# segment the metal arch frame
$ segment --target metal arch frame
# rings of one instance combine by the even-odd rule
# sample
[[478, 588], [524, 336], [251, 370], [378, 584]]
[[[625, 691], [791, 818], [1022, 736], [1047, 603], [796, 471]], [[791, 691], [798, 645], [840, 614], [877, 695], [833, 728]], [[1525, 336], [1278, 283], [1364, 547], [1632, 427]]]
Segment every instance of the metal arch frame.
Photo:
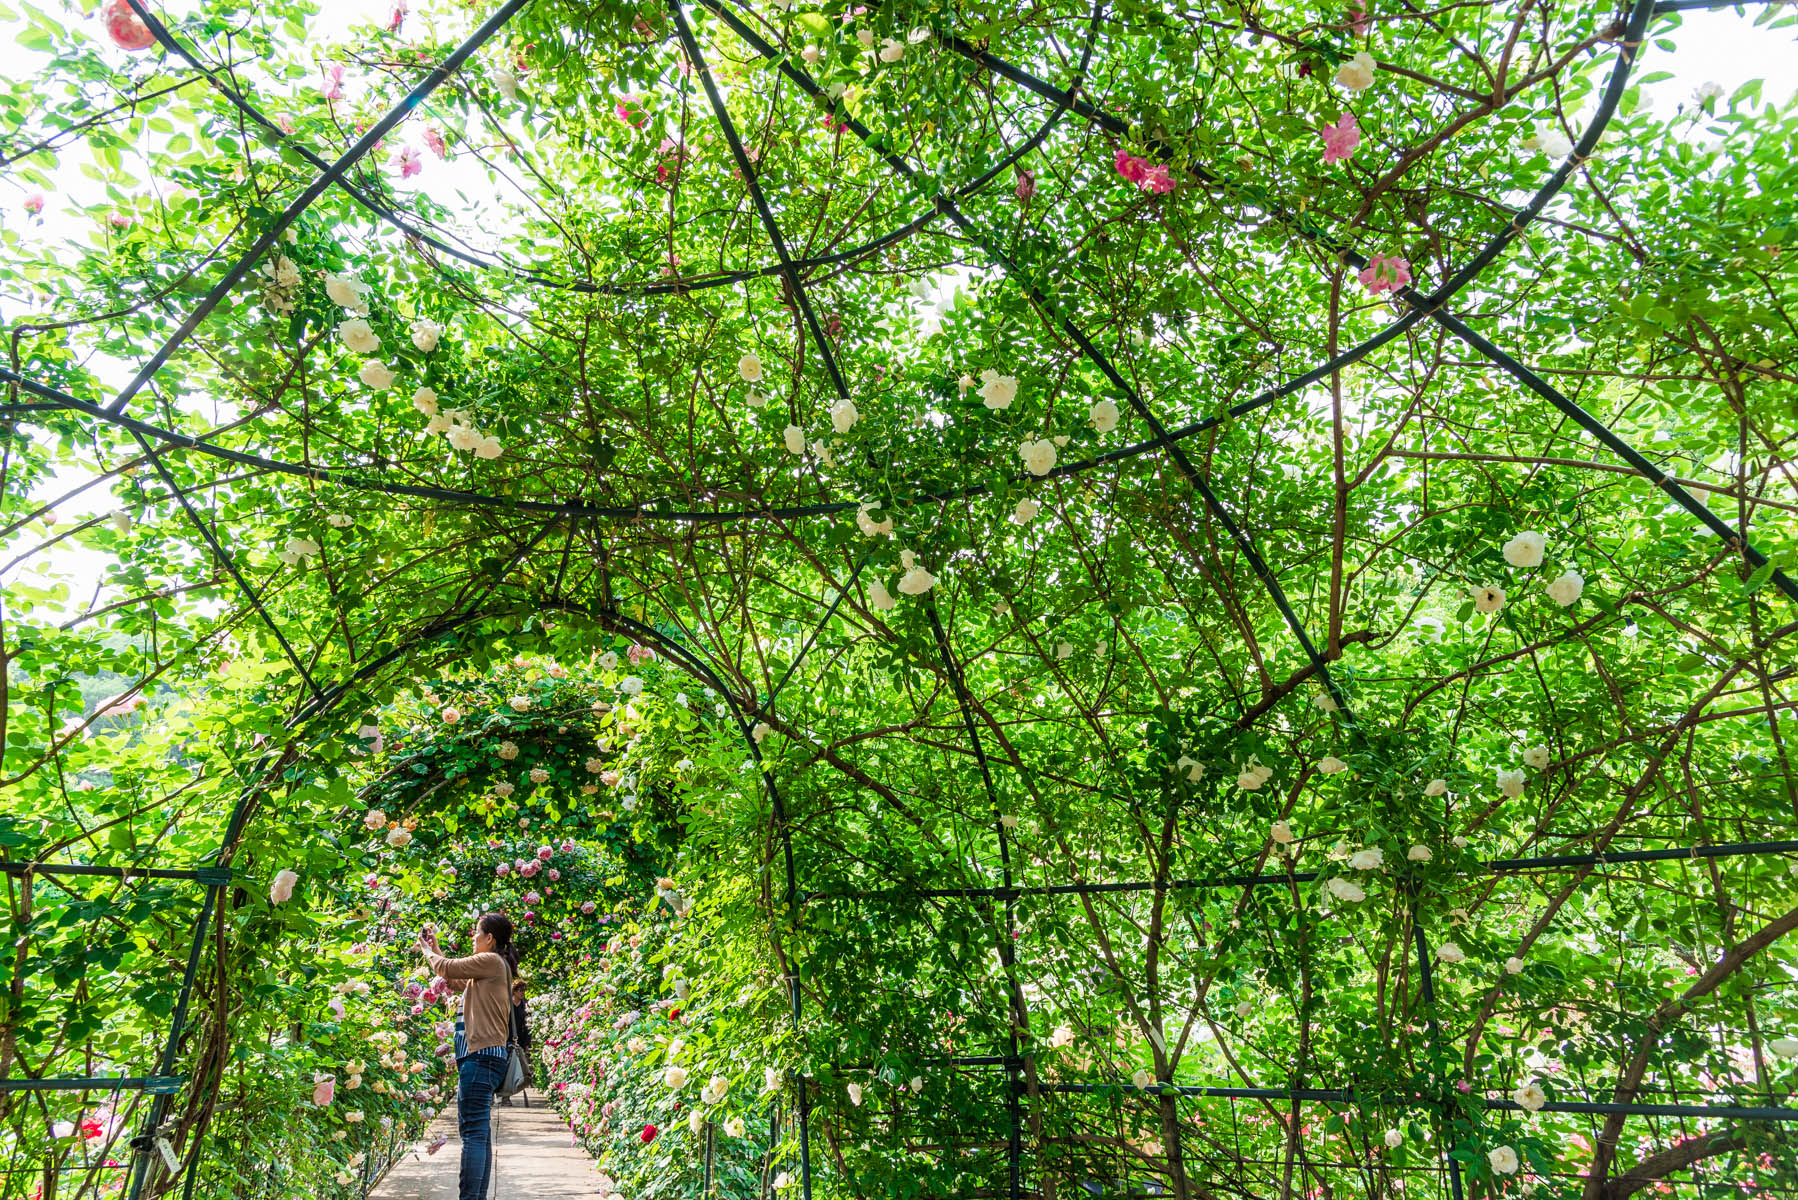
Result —
[[[368, 191], [339, 174], [331, 180], [365, 209], [404, 234], [470, 266], [484, 270], [504, 273], [519, 282], [585, 294], [626, 297], [673, 295], [731, 285], [786, 272], [787, 266], [780, 264], [644, 285], [599, 284], [591, 281], [555, 279], [535, 270], [483, 259], [407, 222], [398, 212], [375, 199]], [[219, 77], [219, 72], [204, 65], [190, 47], [181, 43], [141, 0], [125, 0], [163, 49], [184, 61], [257, 126], [293, 150], [303, 160], [322, 171], [330, 171], [330, 164], [248, 101], [241, 92]], [[902, 241], [928, 226], [939, 216], [933, 206], [905, 224], [850, 249], [790, 261], [793, 268], [827, 266], [855, 260]], [[952, 195], [967, 197], [981, 190], [1033, 149], [1049, 131], [1047, 125], [1016, 150], [1001, 158], [992, 168], [953, 190]]]
[[[253, 245], [108, 407], [103, 409], [50, 390], [8, 371], [0, 372], [0, 380], [15, 383], [63, 407], [76, 409], [129, 429], [166, 478], [166, 468], [146, 438], [228, 457], [297, 474], [397, 494], [412, 494], [453, 502], [482, 504], [560, 517], [578, 516], [663, 517], [669, 515], [637, 509], [595, 509], [588, 506], [515, 501], [439, 489], [409, 488], [353, 480], [342, 473], [290, 464], [280, 465], [211, 445], [125, 417], [124, 409], [294, 219], [334, 182], [368, 203], [342, 175], [529, 0], [510, 0], [503, 6], [345, 154], [328, 166], [305, 150], [301, 154], [323, 168], [323, 172]], [[1588, 430], [1634, 469], [1664, 488], [1676, 502], [1734, 545], [1751, 565], [1762, 566], [1769, 560], [1601, 422], [1442, 308], [1443, 303], [1488, 264], [1563, 184], [1596, 141], [1621, 92], [1635, 44], [1651, 15], [1688, 9], [1729, 7], [1709, 0], [1636, 0], [1626, 38], [1598, 117], [1589, 126], [1572, 159], [1561, 167], [1528, 207], [1453, 279], [1428, 298], [1407, 289], [1401, 294], [1413, 309], [1379, 336], [1301, 377], [1301, 379], [1230, 410], [1232, 416], [1259, 407], [1329, 374], [1405, 331], [1424, 316], [1436, 320], [1489, 360]], [[1323, 662], [1263, 562], [1177, 446], [1179, 441], [1218, 424], [1213, 418], [1172, 431], [1163, 426], [1136, 392], [1066, 317], [1058, 317], [1065, 331], [1076, 340], [1083, 352], [1114, 384], [1155, 433], [1154, 438], [1140, 446], [1098, 457], [1053, 473], [1062, 476], [1164, 447], [1247, 557], [1334, 696], [1341, 697]], [[794, 260], [788, 256], [778, 228], [686, 22], [678, 0], [671, 0], [671, 9], [684, 44], [697, 65], [714, 109], [780, 260], [779, 267], [760, 270], [752, 275], [780, 273], [787, 278], [839, 397], [847, 397], [847, 389], [809, 303], [798, 270], [818, 260]], [[157, 1097], [146, 1129], [152, 1134], [159, 1127], [170, 1092], [164, 1089], [173, 1078], [167, 1071], [177, 1050], [208, 924], [221, 889], [229, 884], [215, 873], [225, 868], [198, 868], [191, 872], [120, 870], [123, 875], [195, 879], [207, 890], [166, 1050], [164, 1074], [139, 1080], [106, 1080], [105, 1085], [140, 1084]], [[1763, 843], [1750, 846], [1699, 848], [1687, 851], [1657, 851], [1587, 856], [1554, 856], [1533, 860], [1500, 860], [1506, 870], [1567, 865], [1573, 861], [1638, 861], [1686, 856], [1718, 857], [1726, 853], [1749, 853], [1791, 848], [1794, 843]], [[616, 625], [664, 646], [682, 666], [703, 678], [709, 677], [731, 707], [740, 731], [759, 765], [760, 756], [735, 697], [700, 660], [659, 633], [613, 611], [606, 617]], [[413, 651], [429, 630], [416, 634], [411, 641], [361, 669], [328, 692], [319, 688], [295, 658], [295, 662], [313, 697], [291, 724], [298, 726], [331, 710], [365, 674]], [[1638, 1111], [1726, 1114], [1754, 1120], [1798, 1120], [1798, 1110], [1687, 1106], [1561, 1104], [1547, 1106], [1550, 1110], [1591, 1112]], [[933, 605], [927, 611], [956, 691], [967, 730], [980, 761], [988, 792], [997, 809], [996, 797], [972, 717], [965, 685]], [[786, 861], [788, 903], [797, 922], [799, 894], [792, 859], [790, 821], [774, 781], [761, 771], [775, 808]], [[190, 507], [188, 514], [292, 660], [294, 653], [251, 589]], [[1011, 1161], [1013, 1196], [1018, 1188], [1018, 1133], [1015, 1112], [1016, 1029], [1013, 1020], [1012, 1053], [999, 1062], [1014, 1073]], [[227, 827], [219, 854], [228, 855], [240, 833], [256, 784], [245, 790]], [[995, 896], [1005, 899], [1008, 913], [1013, 899], [1027, 890], [1012, 887], [1008, 868], [1003, 889], [953, 889], [943, 894]], [[806, 1151], [807, 1098], [803, 1080], [799, 1090], [803, 1180], [808, 1199], [811, 1187], [809, 1157]], [[766, 509], [738, 514], [687, 512], [673, 517], [705, 522], [771, 516]], [[166, 31], [136, 0], [127, 1], [165, 44], [197, 66], [197, 62], [173, 44]], [[21, 1083], [43, 1088], [70, 1088], [97, 1081], [67, 1080], [0, 1081], [0, 1090], [18, 1090]], [[1429, 1003], [1428, 952], [1422, 927], [1414, 927], [1425, 998]], [[1291, 1098], [1351, 1096], [1314, 1089], [1258, 1089], [1256, 1094], [1275, 1094]], [[130, 1191], [133, 1200], [140, 1194], [150, 1148], [140, 1144]], [[1355, 251], [1324, 236], [1305, 235], [1359, 266], [1365, 262]], [[801, 516], [846, 511], [852, 502], [782, 510], [788, 515]], [[972, 227], [947, 198], [939, 200], [938, 209], [967, 232]], [[1798, 599], [1798, 585], [1775, 567], [1771, 577], [1787, 596]], [[790, 978], [793, 1015], [796, 1031], [801, 1016], [797, 964]], [[1106, 890], [1178, 886], [1178, 881], [1157, 881], [1142, 885], [1091, 885]], [[267, 119], [205, 72], [236, 104], [267, 124]], [[436, 632], [476, 618], [473, 608], [460, 616], [435, 625]], [[528, 553], [554, 525], [551, 521], [517, 553], [514, 559]], [[1075, 87], [1061, 93], [1061, 109], [1082, 107], [1074, 99]], [[697, 0], [729, 23], [733, 20], [714, 0]], [[1245, 1089], [1176, 1089], [1183, 1093], [1224, 1094]], [[1042, 294], [1031, 287], [1032, 299], [1048, 314], [1054, 311]], [[988, 489], [957, 489], [943, 497], [979, 495]], [[58, 868], [48, 864], [19, 864], [27, 870], [53, 871]], [[1450, 1171], [1458, 1197], [1460, 1188], [1457, 1168], [1451, 1159]], [[1045, 1090], [1079, 1090], [1087, 1085], [1051, 1085]], [[891, 163], [910, 177], [909, 169], [885, 154]], [[1487, 1107], [1501, 1109], [1514, 1106], [1501, 1102], [1488, 1102]], [[1268, 877], [1267, 881], [1289, 882], [1295, 876]], [[999, 833], [1002, 857], [1006, 848], [1002, 824]], [[836, 610], [834, 602], [823, 621], [827, 624]], [[688, 289], [690, 285], [669, 285], [668, 291]], [[793, 76], [790, 64], [782, 63], [782, 71]], [[403, 229], [397, 217], [382, 213]], [[1017, 75], [992, 68], [1012, 79]], [[857, 129], [858, 135], [867, 138], [866, 129]], [[892, 240], [915, 230], [906, 229]]]
[[[229, 867], [195, 869], [194, 876], [207, 886], [161, 1060], [159, 1075], [143, 1080], [144, 1090], [153, 1092], [152, 1106], [140, 1133], [129, 1142], [134, 1152], [128, 1198], [138, 1200], [142, 1196], [155, 1146], [172, 1100], [181, 1088], [164, 1086], [169, 1078], [185, 1084], [186, 1078], [172, 1074], [186, 1028], [186, 1014], [200, 966], [207, 929], [215, 912], [223, 920], [222, 891], [231, 885]], [[515, 547], [504, 571], [499, 573], [487, 590], [459, 613], [432, 621], [403, 643], [359, 667], [329, 689], [318, 691], [287, 723], [288, 730], [298, 732], [334, 711], [356, 686], [417, 649], [428, 638], [485, 618], [483, 607], [511, 570], [555, 528], [555, 522], [546, 522]], [[267, 788], [266, 768], [278, 756], [265, 752], [253, 772], [253, 781], [242, 789], [222, 834], [216, 857], [224, 861], [233, 854], [248, 818], [251, 800]], [[186, 1172], [190, 1187], [200, 1160], [197, 1152], [189, 1158]], [[57, 1081], [65, 1088], [83, 1081]]]

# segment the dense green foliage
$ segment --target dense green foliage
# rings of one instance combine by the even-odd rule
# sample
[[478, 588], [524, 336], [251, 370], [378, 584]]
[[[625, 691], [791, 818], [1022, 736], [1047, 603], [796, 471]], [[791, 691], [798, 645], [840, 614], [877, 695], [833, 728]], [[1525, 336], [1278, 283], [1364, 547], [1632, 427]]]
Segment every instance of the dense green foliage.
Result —
[[[883, 3], [524, 4], [453, 73], [433, 73], [495, 10], [437, 3], [385, 13], [213, 0], [149, 11], [190, 60], [158, 43], [124, 0], [92, 13], [0, 0], [10, 66], [0, 87], [0, 323], [3, 327], [0, 835], [10, 935], [0, 963], [0, 1079], [179, 1076], [171, 1092], [0, 1090], [0, 1196], [75, 1197], [178, 1192], [184, 1176], [127, 1145], [150, 1118], [202, 1197], [358, 1195], [444, 1098], [440, 1000], [407, 946], [423, 921], [456, 931], [484, 905], [519, 913], [543, 1022], [541, 1075], [619, 1197], [892, 1196], [1448, 1197], [1448, 1165], [1473, 1197], [1719, 1196], [1798, 1184], [1792, 1122], [1642, 1114], [1653, 1103], [1794, 1108], [1798, 1061], [1798, 854], [1774, 851], [1596, 865], [1593, 853], [1785, 841], [1798, 814], [1790, 690], [1798, 419], [1797, 114], [1749, 84], [1658, 104], [1686, 27], [1712, 17], [1496, 1], [1440, 6]], [[1794, 17], [1769, 5], [1756, 36], [1789, 39]], [[1515, 871], [1486, 864], [1542, 854], [1588, 857]], [[1600, 423], [1669, 478], [1644, 478]]]

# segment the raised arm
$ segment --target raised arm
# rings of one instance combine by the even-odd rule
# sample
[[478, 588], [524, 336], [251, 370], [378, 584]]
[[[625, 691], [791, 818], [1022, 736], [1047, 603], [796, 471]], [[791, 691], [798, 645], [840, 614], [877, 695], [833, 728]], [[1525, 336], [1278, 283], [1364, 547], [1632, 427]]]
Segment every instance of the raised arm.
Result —
[[494, 954], [481, 954], [460, 958], [449, 958], [434, 950], [427, 950], [425, 956], [430, 966], [436, 973], [452, 983], [478, 979], [503, 978], [506, 973], [505, 960]]

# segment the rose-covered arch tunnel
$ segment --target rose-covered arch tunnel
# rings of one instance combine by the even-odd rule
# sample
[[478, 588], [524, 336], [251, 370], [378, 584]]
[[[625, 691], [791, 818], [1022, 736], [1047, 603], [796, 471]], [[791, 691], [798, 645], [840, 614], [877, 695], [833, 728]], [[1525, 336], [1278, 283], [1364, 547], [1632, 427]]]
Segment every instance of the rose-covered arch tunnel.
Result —
[[[391, 13], [379, 54], [339, 44], [320, 63], [302, 33], [117, 0], [102, 23], [126, 59], [79, 66], [168, 111], [132, 136], [177, 179], [228, 198], [118, 200], [103, 278], [127, 303], [14, 332], [9, 533], [37, 523], [122, 559], [86, 609], [22, 590], [10, 598], [7, 776], [29, 800], [3, 813], [18, 942], [0, 1052], [5, 1128], [41, 1182], [84, 1171], [77, 1193], [359, 1192], [443, 1091], [430, 1054], [447, 995], [404, 951], [411, 927], [513, 910], [545, 1020], [543, 1078], [619, 1196], [668, 1189], [1043, 1196], [1068, 1187], [1211, 1194], [1485, 1194], [1525, 1184], [1598, 1199], [1676, 1180], [1790, 1182], [1792, 839], [1782, 648], [1793, 629], [1779, 416], [1760, 396], [1791, 380], [1756, 283], [1723, 329], [1606, 264], [1612, 255], [1673, 278], [1689, 261], [1638, 232], [1658, 215], [1600, 153], [1615, 132], [1651, 187], [1712, 187], [1684, 150], [1651, 151], [1637, 68], [1669, 5], [1554, 19], [1526, 5], [1195, 19], [1078, 3], [1001, 16], [901, 6], [510, 4], [480, 12]], [[29, 498], [73, 446], [119, 506], [66, 532]], [[237, 164], [235, 181], [175, 147], [183, 121]], [[69, 718], [79, 675], [128, 685]], [[103, 116], [81, 129], [105, 172], [114, 143]], [[1712, 257], [1777, 270], [1720, 231]], [[303, 104], [278, 82], [318, 75]]]

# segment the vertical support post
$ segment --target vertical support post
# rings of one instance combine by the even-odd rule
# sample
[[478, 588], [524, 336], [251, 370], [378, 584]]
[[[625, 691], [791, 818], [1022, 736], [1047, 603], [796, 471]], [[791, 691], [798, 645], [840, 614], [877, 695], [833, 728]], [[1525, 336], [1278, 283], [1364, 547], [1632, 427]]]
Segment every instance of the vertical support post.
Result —
[[704, 1171], [702, 1189], [702, 1200], [708, 1200], [712, 1189], [713, 1169], [713, 1161], [715, 1142], [715, 1128], [712, 1122], [708, 1121], [706, 1125], [706, 1138], [704, 1160]]
[[1009, 1200], [1019, 1200], [1021, 1189], [1021, 1120], [1019, 1096], [1022, 1086], [1018, 1030], [1024, 1019], [1022, 996], [1016, 977], [1014, 940], [1015, 900], [1006, 831], [988, 760], [973, 717], [971, 696], [953, 653], [933, 599], [926, 610], [940, 655], [954, 689], [965, 729], [971, 743], [993, 813], [993, 825], [1001, 858], [1003, 899], [999, 952], [1007, 986], [1007, 1103], [1009, 1127], [1007, 1147]]
[[[197, 920], [184, 977], [159, 1066], [159, 1075], [172, 1075], [186, 1021], [186, 1016], [208, 929], [216, 904], [220, 909], [219, 893], [223, 885], [208, 884], [201, 914]], [[152, 1157], [157, 1153], [154, 1143], [168, 1110], [171, 1097], [169, 1093], [158, 1092], [152, 1099], [149, 1114], [138, 1138], [134, 1140], [134, 1156], [128, 1200], [140, 1200]]]
[[[1413, 946], [1419, 972], [1421, 997], [1424, 1005], [1428, 1030], [1433, 1048], [1440, 1045], [1440, 1030], [1436, 1015], [1428, 943], [1418, 915], [1418, 893], [1415, 885], [1408, 883], [1404, 891], [1408, 898], [1414, 935]], [[1452, 1139], [1445, 1139], [1444, 1158], [1446, 1162], [1453, 1200], [1463, 1200], [1463, 1187], [1458, 1160], [1451, 1156], [1454, 1146]], [[1449, 1119], [1445, 1111], [1444, 1120]]]

